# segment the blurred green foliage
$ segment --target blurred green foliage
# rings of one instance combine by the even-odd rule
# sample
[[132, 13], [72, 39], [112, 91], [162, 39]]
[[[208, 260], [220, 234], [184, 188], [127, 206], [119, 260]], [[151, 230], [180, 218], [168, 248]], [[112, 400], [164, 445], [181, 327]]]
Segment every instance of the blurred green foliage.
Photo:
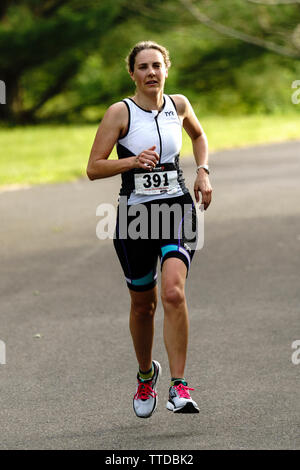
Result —
[[[0, 121], [16, 123], [45, 122], [94, 122], [100, 120], [109, 104], [134, 93], [133, 83], [128, 76], [124, 60], [130, 48], [138, 41], [151, 38], [165, 45], [170, 50], [172, 65], [166, 87], [166, 93], [181, 93], [187, 95], [201, 115], [220, 114], [283, 113], [299, 110], [291, 102], [291, 83], [300, 78], [300, 4], [270, 5], [259, 4], [244, 0], [228, 0], [222, 3], [211, 0], [198, 0], [193, 3], [218, 23], [253, 37], [279, 45], [278, 53], [220, 33], [202, 24], [184, 6], [179, 0], [79, 0], [2, 0], [0, 6], [0, 79], [6, 82], [7, 96], [7, 105], [0, 105]], [[280, 47], [285, 47], [295, 51], [293, 58], [281, 54]]]

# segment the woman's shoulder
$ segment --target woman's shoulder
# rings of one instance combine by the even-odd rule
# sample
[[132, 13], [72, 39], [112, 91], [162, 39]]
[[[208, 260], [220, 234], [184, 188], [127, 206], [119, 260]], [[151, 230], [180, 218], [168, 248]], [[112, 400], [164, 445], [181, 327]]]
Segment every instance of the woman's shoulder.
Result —
[[128, 112], [126, 104], [124, 101], [118, 101], [118, 102], [111, 104], [107, 109], [104, 116], [105, 120], [119, 123], [127, 120], [128, 118]]
[[129, 117], [128, 116], [128, 111], [125, 103], [121, 101], [114, 103], [108, 107], [102, 119], [101, 118], [100, 126], [105, 129], [116, 129], [120, 136], [126, 132], [125, 129], [127, 129]]
[[168, 96], [170, 96], [170, 97], [173, 101], [176, 107], [176, 108], [178, 115], [182, 116], [185, 115], [187, 110], [190, 105], [189, 101], [186, 96], [185, 96], [181, 94], [173, 94]]
[[124, 100], [113, 103], [109, 106], [106, 112], [113, 115], [114, 114], [116, 115], [120, 113], [126, 114], [127, 108], [126, 103]]

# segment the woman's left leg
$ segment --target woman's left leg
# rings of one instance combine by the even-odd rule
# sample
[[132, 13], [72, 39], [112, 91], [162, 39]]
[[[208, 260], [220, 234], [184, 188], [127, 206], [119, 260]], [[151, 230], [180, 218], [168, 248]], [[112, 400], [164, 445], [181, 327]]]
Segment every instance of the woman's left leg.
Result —
[[179, 377], [183, 379], [186, 360], [188, 341], [189, 322], [188, 317], [188, 313], [185, 295], [185, 285], [187, 270], [185, 263], [180, 259], [171, 257], [165, 260], [162, 267], [161, 288], [161, 295], [164, 311], [164, 341], [168, 356], [171, 377]]
[[181, 259], [170, 257], [164, 261], [162, 269], [162, 290], [161, 295], [164, 308], [164, 338], [168, 356], [172, 381], [169, 391], [169, 398], [166, 406], [168, 410], [177, 413], [199, 413], [199, 408], [197, 404], [190, 396], [189, 391], [194, 389], [189, 387], [184, 378], [184, 372], [187, 352], [189, 323], [188, 318], [188, 313], [185, 296], [186, 265]]

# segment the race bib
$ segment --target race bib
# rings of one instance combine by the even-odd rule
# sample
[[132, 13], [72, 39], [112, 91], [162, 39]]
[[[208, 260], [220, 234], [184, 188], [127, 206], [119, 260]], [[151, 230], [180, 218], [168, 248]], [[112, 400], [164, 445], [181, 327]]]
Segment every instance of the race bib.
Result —
[[165, 193], [172, 194], [176, 193], [178, 189], [177, 172], [176, 170], [163, 171], [162, 169], [157, 169], [150, 172], [142, 173], [138, 173], [134, 175], [135, 181], [135, 194], [146, 194], [153, 195]]

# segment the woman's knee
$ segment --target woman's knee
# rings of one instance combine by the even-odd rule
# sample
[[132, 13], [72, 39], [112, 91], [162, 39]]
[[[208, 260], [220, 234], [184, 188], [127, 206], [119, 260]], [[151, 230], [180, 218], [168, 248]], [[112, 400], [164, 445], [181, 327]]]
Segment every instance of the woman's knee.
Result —
[[177, 284], [170, 284], [166, 286], [165, 286], [161, 294], [162, 302], [164, 306], [168, 306], [177, 307], [181, 305], [185, 302], [185, 297], [184, 288]]
[[152, 298], [141, 298], [141, 296], [136, 296], [132, 295], [131, 300], [131, 309], [132, 313], [138, 316], [153, 316], [155, 313], [157, 305], [157, 299], [154, 295]]

